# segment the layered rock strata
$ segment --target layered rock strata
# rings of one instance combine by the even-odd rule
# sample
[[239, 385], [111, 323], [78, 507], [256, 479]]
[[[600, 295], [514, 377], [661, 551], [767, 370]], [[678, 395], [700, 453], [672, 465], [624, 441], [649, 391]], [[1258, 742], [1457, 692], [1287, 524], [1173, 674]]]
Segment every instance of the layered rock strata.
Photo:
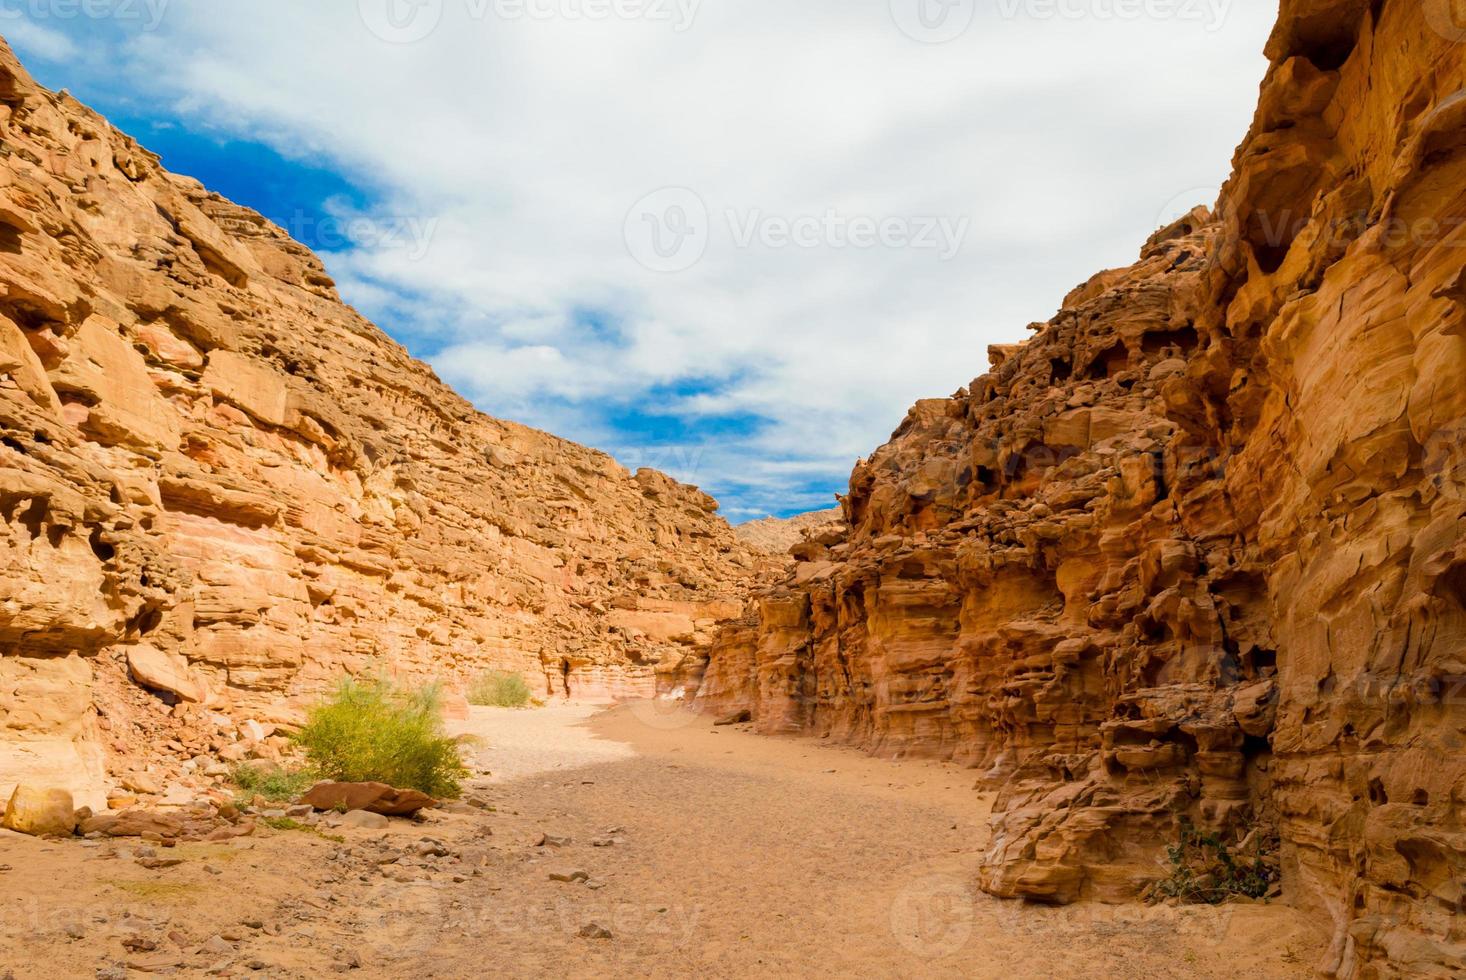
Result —
[[918, 403], [888, 443], [855, 469], [843, 507], [847, 525], [800, 546], [791, 576], [758, 598], [757, 614], [723, 631], [704, 669], [697, 700], [712, 713], [752, 710], [761, 731], [826, 734], [882, 753], [951, 757], [978, 768], [999, 799], [980, 885], [997, 895], [1049, 902], [1132, 899], [1164, 872], [1164, 849], [1187, 820], [1234, 841], [1253, 831], [1279, 834], [1286, 899], [1313, 911], [1335, 939], [1324, 969], [1342, 976], [1456, 976], [1466, 969], [1466, 751], [1466, 456], [1466, 24], [1455, 26], [1447, 4], [1356, 0], [1283, 0], [1255, 121], [1214, 212], [1199, 211], [1158, 232], [1135, 265], [1090, 279], [1026, 343], [991, 349], [992, 371], [952, 397]]
[[320, 260], [265, 219], [161, 168], [157, 158], [70, 97], [39, 88], [0, 44], [0, 715], [0, 797], [17, 781], [68, 788], [92, 802], [104, 768], [152, 745], [187, 754], [215, 749], [229, 717], [270, 723], [288, 712], [290, 696], [318, 689], [343, 674], [389, 673], [459, 682], [488, 667], [521, 671], [546, 694], [651, 694], [657, 674], [711, 641], [717, 622], [738, 616], [756, 560], [734, 537], [710, 496], [648, 469], [631, 474], [605, 454], [478, 412], [340, 299]]

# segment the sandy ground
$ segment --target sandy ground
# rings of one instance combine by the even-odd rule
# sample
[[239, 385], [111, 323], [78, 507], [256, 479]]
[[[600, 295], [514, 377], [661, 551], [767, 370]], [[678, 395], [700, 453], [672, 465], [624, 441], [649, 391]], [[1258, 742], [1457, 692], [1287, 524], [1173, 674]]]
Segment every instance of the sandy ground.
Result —
[[[566, 704], [532, 711], [476, 710], [461, 730], [474, 736], [482, 774], [470, 792], [493, 810], [461, 806], [418, 823], [396, 820], [388, 831], [272, 832], [224, 845], [186, 845], [160, 853], [183, 859], [176, 867], [150, 870], [136, 864], [137, 843], [48, 842], [0, 834], [0, 979], [143, 976], [143, 971], [216, 976], [315, 977], [320, 975], [462, 977], [493, 973], [517, 976], [1208, 977], [1310, 976], [1322, 938], [1287, 907], [1247, 905], [1186, 909], [1086, 906], [1052, 909], [998, 901], [971, 887], [985, 837], [986, 800], [971, 791], [971, 773], [939, 762], [887, 762], [817, 742], [763, 737], [648, 704], [605, 709]], [[552, 882], [550, 872], [584, 871], [589, 881]], [[581, 936], [592, 925], [611, 933], [608, 939]]]

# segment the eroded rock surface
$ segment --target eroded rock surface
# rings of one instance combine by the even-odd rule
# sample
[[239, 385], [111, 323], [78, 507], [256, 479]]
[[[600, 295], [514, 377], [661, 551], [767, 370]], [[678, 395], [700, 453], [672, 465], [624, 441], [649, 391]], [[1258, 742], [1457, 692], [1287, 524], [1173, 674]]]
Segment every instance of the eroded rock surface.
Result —
[[758, 597], [758, 615], [728, 627], [713, 646], [697, 698], [713, 714], [750, 709], [762, 731], [823, 733], [886, 753], [946, 756], [969, 762], [1000, 795], [981, 885], [994, 894], [1047, 902], [1133, 899], [1158, 876], [1183, 819], [1228, 836], [1259, 829], [1280, 834], [1286, 895], [1335, 929], [1326, 969], [1344, 975], [1450, 976], [1466, 970], [1463, 885], [1466, 881], [1466, 543], [1466, 466], [1466, 46], [1441, 3], [1284, 0], [1257, 115], [1214, 214], [1200, 210], [1156, 234], [1133, 267], [1098, 274], [1026, 343], [991, 350], [992, 371], [953, 397], [917, 404], [888, 443], [856, 468], [843, 507], [849, 530], [808, 544], [787, 580]]
[[629, 473], [607, 455], [478, 412], [339, 298], [319, 259], [265, 219], [161, 168], [155, 157], [70, 97], [40, 89], [0, 44], [0, 663], [0, 798], [17, 782], [68, 788], [96, 807], [104, 769], [143, 771], [130, 756], [156, 748], [186, 755], [240, 752], [233, 734], [246, 718], [262, 732], [294, 719], [290, 699], [347, 673], [385, 673], [461, 682], [487, 667], [521, 671], [545, 694], [652, 694], [658, 673], [711, 642], [717, 623], [739, 615], [755, 559], [737, 541], [710, 496], [651, 470]]
[[734, 527], [735, 533], [744, 544], [758, 553], [775, 556], [786, 556], [790, 549], [801, 542], [808, 533], [817, 533], [827, 526], [843, 521], [843, 512], [839, 507], [830, 509], [805, 513], [788, 518], [777, 518], [771, 517], [745, 522]]

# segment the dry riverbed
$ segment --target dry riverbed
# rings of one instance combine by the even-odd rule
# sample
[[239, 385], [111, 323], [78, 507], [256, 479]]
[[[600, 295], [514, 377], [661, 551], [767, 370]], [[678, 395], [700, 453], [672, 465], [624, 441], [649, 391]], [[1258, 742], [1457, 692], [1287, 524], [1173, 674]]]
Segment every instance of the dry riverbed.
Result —
[[145, 972], [259, 977], [548, 975], [725, 976], [1183, 977], [1310, 976], [1323, 937], [1290, 908], [1255, 905], [1187, 908], [1035, 907], [996, 900], [971, 887], [986, 834], [986, 801], [971, 790], [972, 773], [939, 762], [886, 762], [814, 741], [765, 738], [646, 703], [610, 709], [565, 704], [528, 712], [476, 709], [461, 729], [476, 736], [482, 774], [469, 787], [472, 800], [417, 822], [395, 819], [388, 830], [268, 830], [229, 843], [150, 847], [135, 841], [54, 842], [0, 833], [0, 978], [145, 976]]

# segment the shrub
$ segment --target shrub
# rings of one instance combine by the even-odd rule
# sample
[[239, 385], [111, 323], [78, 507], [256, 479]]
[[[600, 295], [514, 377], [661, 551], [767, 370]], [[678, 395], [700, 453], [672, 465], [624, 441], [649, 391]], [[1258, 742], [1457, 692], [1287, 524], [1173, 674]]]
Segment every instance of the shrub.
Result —
[[240, 763], [231, 768], [231, 778], [243, 792], [242, 797], [247, 800], [257, 796], [273, 802], [294, 801], [317, 781], [314, 773], [306, 769], [288, 769], [275, 766], [261, 766], [257, 764]]
[[1229, 847], [1218, 836], [1200, 831], [1188, 821], [1182, 820], [1180, 842], [1166, 848], [1172, 871], [1168, 877], [1156, 883], [1151, 890], [1151, 898], [1176, 898], [1186, 902], [1220, 904], [1234, 894], [1258, 899], [1266, 896], [1281, 876], [1276, 857], [1278, 840], [1275, 834], [1253, 833], [1240, 849], [1253, 851], [1250, 857], [1234, 855]]
[[443, 733], [440, 693], [436, 684], [417, 689], [400, 689], [384, 681], [359, 682], [348, 678], [342, 682], [333, 695], [313, 708], [295, 741], [304, 748], [311, 769], [319, 778], [347, 782], [379, 781], [399, 788], [419, 790], [437, 798], [453, 798], [460, 794], [460, 781], [467, 773], [458, 742]]
[[468, 697], [469, 702], [475, 705], [508, 708], [523, 707], [531, 701], [531, 693], [528, 685], [520, 675], [501, 671], [494, 671], [480, 675], [470, 686]]
[[309, 834], [338, 843], [345, 843], [346, 837], [326, 833], [316, 826], [303, 823], [287, 817], [265, 817], [261, 820], [265, 825], [275, 830], [285, 832], [299, 832]]

